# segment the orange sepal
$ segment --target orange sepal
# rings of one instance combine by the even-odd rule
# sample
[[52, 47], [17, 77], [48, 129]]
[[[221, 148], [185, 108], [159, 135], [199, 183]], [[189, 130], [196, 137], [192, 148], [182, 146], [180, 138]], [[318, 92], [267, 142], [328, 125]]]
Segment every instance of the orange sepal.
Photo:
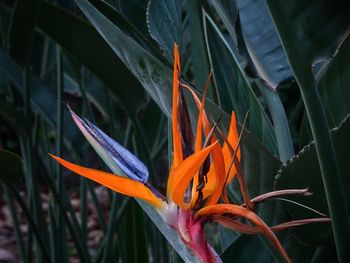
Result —
[[187, 209], [191, 207], [191, 203], [184, 203], [184, 195], [193, 177], [195, 176], [210, 152], [217, 143], [217, 141], [209, 146], [197, 153], [195, 153], [187, 158], [177, 167], [173, 171], [172, 180], [173, 184], [173, 188], [172, 199], [180, 208]]
[[155, 196], [150, 189], [143, 184], [137, 181], [128, 178], [113, 174], [97, 170], [84, 167], [71, 163], [51, 154], [49, 155], [63, 166], [72, 171], [82, 176], [92, 180], [107, 187], [108, 188], [116, 192], [129, 196], [142, 199], [149, 203], [158, 209], [162, 205], [163, 201]]

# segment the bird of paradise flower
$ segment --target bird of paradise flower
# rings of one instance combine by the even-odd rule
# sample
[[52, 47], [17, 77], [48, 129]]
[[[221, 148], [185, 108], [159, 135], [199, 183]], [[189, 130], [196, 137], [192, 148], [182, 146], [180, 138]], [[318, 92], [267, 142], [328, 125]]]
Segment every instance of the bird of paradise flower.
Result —
[[[179, 235], [186, 245], [199, 257], [202, 262], [220, 262], [220, 258], [206, 241], [204, 230], [204, 225], [209, 222], [214, 221], [236, 231], [248, 234], [265, 234], [287, 262], [291, 262], [287, 253], [273, 232], [314, 222], [330, 222], [328, 217], [290, 221], [270, 228], [253, 210], [255, 204], [276, 196], [291, 194], [308, 194], [307, 189], [294, 189], [270, 192], [251, 199], [244, 178], [240, 163], [241, 154], [240, 147], [240, 140], [242, 133], [238, 134], [235, 115], [232, 111], [230, 127], [226, 137], [215, 124], [212, 128], [204, 109], [205, 103], [206, 86], [201, 101], [191, 87], [179, 79], [180, 73], [180, 61], [177, 47], [175, 44], [174, 51], [172, 119], [173, 160], [168, 179], [166, 197], [148, 183], [148, 169], [139, 159], [87, 120], [82, 120], [69, 108], [73, 119], [83, 134], [97, 152], [112, 170], [113, 174], [76, 165], [51, 154], [55, 160], [68, 169], [122, 194], [142, 199], [155, 207], [167, 224], [176, 229]], [[193, 138], [188, 114], [181, 88], [187, 89], [192, 95], [199, 109], [195, 140]], [[237, 177], [245, 204], [238, 205], [231, 202], [226, 192], [227, 185], [236, 177]], [[238, 219], [243, 218], [247, 220], [256, 226], [243, 223]], [[217, 133], [223, 141], [222, 146], [216, 135]], [[119, 175], [121, 170], [127, 177]], [[203, 145], [203, 130], [205, 141]]]

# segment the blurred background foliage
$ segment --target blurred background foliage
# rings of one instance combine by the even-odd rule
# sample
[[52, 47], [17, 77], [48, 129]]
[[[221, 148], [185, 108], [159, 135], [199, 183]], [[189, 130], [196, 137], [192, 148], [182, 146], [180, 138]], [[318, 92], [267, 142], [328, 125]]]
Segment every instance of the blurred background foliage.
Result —
[[[91, 167], [106, 169], [71, 120], [65, 104], [69, 104], [78, 114], [89, 119], [136, 154], [149, 167], [151, 183], [164, 191], [171, 154], [169, 120], [171, 111], [173, 43], [179, 43], [182, 64], [182, 77], [201, 94], [210, 70], [213, 74], [206, 106], [210, 118], [215, 121], [222, 115], [221, 128], [226, 131], [231, 111], [235, 111], [240, 123], [249, 110], [248, 124], [243, 136], [243, 166], [250, 194], [254, 196], [276, 189], [309, 187], [313, 196], [272, 200], [258, 207], [258, 212], [270, 226], [287, 220], [317, 216], [310, 207], [329, 216], [327, 203], [315, 146], [301, 91], [309, 84], [316, 89], [327, 117], [326, 127], [330, 127], [346, 199], [350, 201], [350, 129], [348, 115], [350, 111], [350, 51], [348, 3], [344, 1], [298, 0], [289, 2], [256, 0], [182, 0], [75, 0], [0, 0], [0, 156], [1, 178], [0, 254], [9, 261], [36, 262], [179, 262], [187, 257], [178, 248], [170, 246], [156, 226], [133, 199], [120, 196], [62, 169], [48, 157], [49, 152]], [[331, 226], [313, 224], [277, 234], [294, 262], [334, 262], [336, 256]], [[225, 262], [271, 262], [280, 260], [263, 237], [243, 235], [214, 226], [208, 229], [208, 238]], [[185, 94], [192, 119], [196, 114], [196, 107], [189, 95]], [[238, 194], [235, 181], [229, 188], [233, 200], [242, 201]]]

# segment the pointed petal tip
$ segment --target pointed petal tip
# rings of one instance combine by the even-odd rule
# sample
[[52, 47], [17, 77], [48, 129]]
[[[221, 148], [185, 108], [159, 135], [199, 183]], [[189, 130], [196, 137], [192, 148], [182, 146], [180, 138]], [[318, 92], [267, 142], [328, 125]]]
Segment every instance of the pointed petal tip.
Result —
[[87, 119], [82, 119], [68, 106], [71, 115], [73, 120], [77, 126], [91, 145], [113, 172], [118, 172], [119, 169], [123, 171], [129, 178], [140, 181], [144, 183], [147, 182], [149, 174], [147, 167], [132, 153], [114, 140]]
[[50, 153], [47, 154], [52, 158], [56, 160], [59, 159], [60, 159], [60, 158]]
[[118, 175], [105, 172], [81, 166], [71, 163], [61, 158], [49, 153], [50, 156], [67, 169], [84, 177], [94, 181], [116, 192], [129, 196], [142, 199], [144, 200], [158, 209], [160, 209], [164, 204], [163, 200], [159, 198], [147, 187], [142, 183], [138, 181]]

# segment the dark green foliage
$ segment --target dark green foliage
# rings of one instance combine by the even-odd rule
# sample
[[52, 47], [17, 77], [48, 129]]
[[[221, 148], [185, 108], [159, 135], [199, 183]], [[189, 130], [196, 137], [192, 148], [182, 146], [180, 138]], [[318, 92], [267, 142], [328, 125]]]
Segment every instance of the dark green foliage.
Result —
[[[316, 151], [314, 141], [312, 143], [306, 146], [299, 152], [297, 156], [285, 163], [277, 173], [275, 185], [276, 189], [284, 189], [287, 187], [298, 189], [299, 188], [309, 188], [309, 192], [314, 193], [309, 197], [294, 197], [289, 199], [297, 202], [312, 208], [324, 214], [329, 214], [325, 193], [320, 175], [320, 168], [317, 159]], [[347, 200], [350, 200], [350, 168], [348, 166], [350, 162], [348, 151], [350, 143], [347, 139], [350, 131], [350, 122], [348, 116], [341, 124], [339, 127], [335, 128], [331, 131], [336, 151], [337, 157], [339, 163]], [[304, 242], [320, 242], [320, 237], [329, 237], [331, 229], [330, 228], [326, 231], [325, 226], [316, 224], [312, 226], [308, 227], [307, 231], [299, 231], [304, 238]], [[299, 210], [303, 208], [290, 204], [286, 204], [286, 207], [291, 216], [296, 219], [301, 217], [302, 213]], [[308, 213], [312, 215], [313, 211]]]
[[0, 150], [0, 165], [2, 170], [0, 180], [5, 183], [9, 185], [14, 183], [18, 181], [22, 176], [22, 161], [19, 156], [11, 152], [4, 150]]
[[[111, 1], [85, 0], [42, 1], [38, 0], [8, 0], [0, 2], [0, 177], [13, 220], [19, 254], [22, 262], [68, 262], [74, 258], [82, 262], [199, 262], [198, 258], [184, 244], [177, 234], [150, 205], [106, 191], [103, 199], [95, 185], [57, 167], [46, 153], [56, 153], [68, 160], [90, 167], [108, 170], [93, 152], [75, 126], [64, 103], [68, 104], [81, 116], [90, 120], [137, 155], [149, 167], [151, 184], [165, 193], [171, 149], [168, 139], [172, 99], [172, 66], [174, 41], [179, 45], [183, 79], [193, 84], [200, 98], [210, 70], [213, 74], [206, 101], [206, 111], [212, 123], [222, 117], [218, 126], [226, 134], [232, 110], [241, 123], [249, 110], [248, 123], [242, 134], [242, 166], [251, 197], [278, 189], [309, 188], [313, 195], [273, 199], [256, 206], [256, 212], [271, 226], [293, 219], [319, 216], [310, 207], [329, 216], [329, 211], [342, 209], [341, 204], [328, 202], [321, 175], [324, 170], [319, 153], [325, 144], [331, 150], [333, 141], [323, 142], [329, 133], [328, 128], [339, 127], [331, 130], [335, 151], [327, 153], [340, 168], [341, 187], [332, 190], [350, 199], [349, 151], [350, 77], [349, 5], [347, 1], [297, 0], [293, 1], [271, 0], [200, 1], [130, 0]], [[280, 232], [278, 237], [294, 262], [336, 262], [336, 252], [341, 253], [337, 234], [334, 243], [331, 224], [315, 224]], [[281, 260], [273, 247], [264, 236], [246, 235], [215, 227], [207, 232], [224, 262], [270, 262]], [[190, 118], [194, 121], [199, 111], [191, 96], [185, 91]], [[235, 180], [227, 191], [234, 202], [242, 203], [238, 184]], [[100, 238], [91, 246], [90, 224], [95, 224]], [[22, 234], [19, 225], [23, 214], [29, 227], [27, 236]], [[320, 103], [310, 111], [310, 100]], [[303, 149], [294, 157], [290, 159], [296, 149]], [[21, 207], [22, 215], [16, 209], [16, 203]]]

